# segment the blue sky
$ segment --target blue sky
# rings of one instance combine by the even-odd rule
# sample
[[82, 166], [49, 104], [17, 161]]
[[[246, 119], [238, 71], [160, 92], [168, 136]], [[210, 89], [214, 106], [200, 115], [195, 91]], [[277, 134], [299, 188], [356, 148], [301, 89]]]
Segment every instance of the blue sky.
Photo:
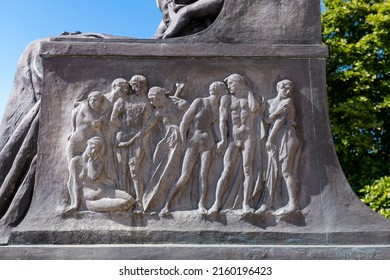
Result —
[[25, 47], [34, 40], [40, 38], [55, 36], [64, 31], [96, 32], [140, 38], [149, 38], [153, 36], [161, 19], [161, 14], [154, 0], [112, 0], [108, 1], [78, 0], [64, 0], [60, 1], [46, 0], [0, 0], [0, 36], [2, 37], [0, 47], [0, 118], [2, 117], [12, 86], [17, 63]]
[[108, 1], [78, 0], [62, 0], [58, 1], [48, 0], [0, 0], [0, 36], [2, 37], [0, 45], [0, 120], [3, 114], [12, 86], [16, 67], [20, 56], [27, 45], [34, 40], [40, 38], [55, 36], [64, 31], [96, 32], [140, 38], [149, 38], [153, 36], [161, 19], [161, 14], [154, 0], [112, 0]]

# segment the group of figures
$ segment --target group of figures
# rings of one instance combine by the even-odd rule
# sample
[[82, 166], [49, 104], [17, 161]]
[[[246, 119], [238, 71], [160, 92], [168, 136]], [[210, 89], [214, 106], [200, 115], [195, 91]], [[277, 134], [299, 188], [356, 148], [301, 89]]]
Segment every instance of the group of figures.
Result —
[[[112, 83], [112, 90], [107, 93], [96, 91], [90, 93], [86, 99], [76, 103], [72, 113], [72, 131], [68, 139], [66, 150], [69, 166], [68, 190], [70, 197], [70, 205], [66, 211], [86, 210], [100, 212], [123, 211], [167, 215], [171, 211], [175, 200], [190, 184], [191, 178], [197, 177], [198, 198], [197, 207], [200, 214], [215, 214], [221, 211], [230, 185], [236, 180], [237, 166], [243, 175], [238, 192], [241, 200], [240, 210], [244, 213], [273, 213], [281, 215], [299, 211], [296, 168], [299, 143], [295, 128], [296, 110], [292, 99], [293, 83], [286, 79], [276, 84], [277, 97], [266, 101], [256, 99], [244, 76], [233, 73], [224, 80], [211, 83], [208, 96], [195, 99], [191, 104], [183, 98], [186, 84], [176, 83], [176, 92], [172, 95], [161, 87], [149, 87], [147, 78], [141, 75], [135, 75], [128, 81], [122, 78], [115, 79]], [[221, 159], [220, 174], [214, 174], [216, 185], [211, 192], [209, 175], [212, 166], [218, 157]], [[260, 151], [266, 166], [261, 168], [263, 176], [255, 176], [255, 155]], [[282, 207], [275, 203], [277, 194], [283, 186], [287, 191], [287, 201]], [[210, 194], [214, 202], [209, 208], [206, 201]], [[255, 196], [259, 202], [252, 203]], [[255, 128], [261, 126], [261, 133]], [[192, 210], [189, 204], [186, 210]]]

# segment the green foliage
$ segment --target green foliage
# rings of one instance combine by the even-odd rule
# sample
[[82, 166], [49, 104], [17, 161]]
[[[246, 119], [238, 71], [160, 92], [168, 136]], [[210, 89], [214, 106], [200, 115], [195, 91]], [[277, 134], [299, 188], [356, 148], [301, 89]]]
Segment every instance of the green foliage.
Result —
[[390, 218], [390, 176], [385, 176], [375, 181], [372, 185], [368, 185], [363, 188], [360, 192], [363, 196], [362, 201], [366, 204], [372, 209], [385, 217]]
[[330, 119], [337, 153], [341, 164], [348, 179], [356, 193], [363, 195], [357, 191], [368, 185], [375, 185], [375, 180], [390, 174], [390, 1], [382, 0], [324, 0], [325, 8], [322, 19], [323, 29], [323, 42], [329, 46], [330, 56], [327, 63], [327, 87], [329, 98]]

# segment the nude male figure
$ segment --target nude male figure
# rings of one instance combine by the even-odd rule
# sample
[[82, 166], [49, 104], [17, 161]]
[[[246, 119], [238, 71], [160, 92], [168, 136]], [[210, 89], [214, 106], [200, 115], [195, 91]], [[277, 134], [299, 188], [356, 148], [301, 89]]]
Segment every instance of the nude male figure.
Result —
[[119, 145], [121, 152], [117, 155], [121, 166], [121, 171], [122, 177], [120, 181], [124, 184], [123, 188], [129, 192], [128, 177], [131, 177], [136, 195], [137, 211], [143, 211], [142, 200], [145, 183], [140, 170], [141, 163], [150, 150], [150, 133], [146, 132], [143, 127], [152, 116], [152, 107], [147, 97], [148, 89], [148, 83], [146, 77], [139, 75], [134, 75], [129, 82], [132, 89], [132, 93], [124, 98], [119, 98], [115, 104], [111, 117], [111, 122], [115, 124], [119, 129], [116, 138], [117, 143], [127, 143]]
[[242, 157], [244, 177], [243, 190], [243, 200], [242, 209], [244, 213], [249, 213], [255, 211], [249, 206], [251, 188], [253, 187], [254, 178], [253, 169], [255, 149], [255, 119], [260, 107], [253, 94], [247, 85], [244, 77], [238, 74], [233, 74], [225, 79], [230, 93], [229, 97], [225, 95], [221, 101], [221, 114], [220, 123], [222, 134], [222, 142], [224, 146], [228, 145], [227, 149], [224, 156], [224, 168], [221, 176], [217, 183], [216, 194], [216, 199], [213, 205], [209, 210], [209, 215], [218, 212], [222, 206], [222, 197], [229, 181], [231, 181], [233, 170], [238, 157]]
[[[208, 182], [208, 175], [211, 163], [211, 151], [221, 137], [218, 125], [219, 123], [219, 110], [221, 97], [227, 93], [227, 89], [225, 84], [221, 82], [215, 82], [210, 85], [209, 90], [210, 96], [196, 99], [184, 115], [180, 127], [180, 132], [183, 143], [187, 145], [183, 161], [181, 175], [173, 189], [170, 189], [165, 206], [161, 211], [163, 215], [169, 212], [169, 208], [173, 199], [186, 185], [192, 174], [196, 164], [200, 160], [200, 176], [201, 194], [198, 205], [198, 211], [203, 214], [208, 213], [204, 206]], [[190, 130], [191, 125], [194, 127]]]

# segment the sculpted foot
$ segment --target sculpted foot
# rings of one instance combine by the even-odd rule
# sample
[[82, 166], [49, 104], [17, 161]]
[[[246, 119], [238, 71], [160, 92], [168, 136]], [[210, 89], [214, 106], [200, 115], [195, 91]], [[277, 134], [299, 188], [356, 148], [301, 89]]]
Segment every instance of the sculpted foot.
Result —
[[299, 207], [295, 205], [289, 205], [285, 206], [281, 208], [276, 211], [275, 210], [275, 215], [279, 216], [280, 215], [284, 215], [299, 211]]
[[219, 208], [217, 205], [213, 205], [208, 211], [208, 213], [209, 215], [218, 213], [219, 211], [218, 207]]
[[244, 205], [242, 210], [244, 214], [247, 214], [254, 213], [254, 209], [252, 208], [248, 205]]
[[134, 212], [135, 214], [139, 214], [144, 212], [143, 206], [141, 201], [140, 200], [136, 200]]
[[268, 205], [263, 204], [259, 209], [255, 211], [255, 214], [262, 214], [267, 212], [271, 209], [268, 207]]
[[67, 208], [66, 208], [64, 212], [67, 214], [69, 213], [73, 213], [73, 212], [77, 211], [78, 207], [75, 205], [71, 205]]
[[206, 215], [208, 213], [207, 209], [203, 206], [200, 205], [198, 208], [198, 212], [202, 215]]
[[161, 209], [160, 214], [162, 217], [168, 216], [170, 213], [169, 209], [167, 208], [169, 207], [163, 207], [165, 208]]

